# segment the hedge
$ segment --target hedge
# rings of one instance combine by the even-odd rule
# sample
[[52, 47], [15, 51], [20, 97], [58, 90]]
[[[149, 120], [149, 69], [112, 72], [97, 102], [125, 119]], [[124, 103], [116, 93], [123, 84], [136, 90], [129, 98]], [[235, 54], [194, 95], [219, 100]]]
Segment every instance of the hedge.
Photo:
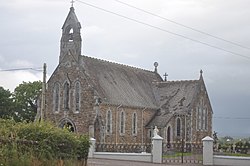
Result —
[[47, 162], [50, 165], [59, 165], [55, 163], [59, 160], [71, 161], [70, 162], [72, 166], [72, 161], [81, 160], [87, 160], [88, 155], [88, 151], [90, 144], [88, 137], [83, 135], [79, 135], [75, 133], [69, 132], [68, 130], [59, 128], [48, 122], [32, 123], [17, 123], [11, 120], [0, 119], [0, 165], [33, 165], [36, 161], [38, 166], [39, 164], [46, 165]]

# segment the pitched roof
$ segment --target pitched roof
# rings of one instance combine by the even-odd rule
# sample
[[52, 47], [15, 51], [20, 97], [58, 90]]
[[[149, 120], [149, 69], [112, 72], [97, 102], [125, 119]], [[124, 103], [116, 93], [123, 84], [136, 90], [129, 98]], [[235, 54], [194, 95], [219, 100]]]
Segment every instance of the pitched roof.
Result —
[[153, 119], [149, 122], [148, 127], [153, 126], [164, 127], [168, 122], [174, 114], [178, 113], [179, 114], [185, 114], [185, 112], [189, 110], [196, 95], [199, 84], [199, 80], [192, 80], [188, 81], [174, 81], [160, 82], [156, 84], [156, 99], [159, 101], [160, 109]]
[[85, 56], [81, 56], [82, 60], [81, 61], [86, 74], [92, 79], [94, 86], [98, 94], [102, 99], [104, 103], [108, 103], [118, 105], [123, 104], [121, 105], [127, 106], [140, 107], [157, 108], [157, 102], [155, 98], [154, 90], [153, 86], [154, 86], [153, 82], [158, 82], [163, 80], [159, 75], [159, 74], [154, 72], [141, 69], [129, 66], [119, 64], [106, 61]]
[[78, 20], [76, 15], [74, 11], [74, 7], [71, 7], [69, 12], [62, 27], [62, 29], [63, 29], [70, 24], [74, 24], [77, 23], [78, 27], [81, 28], [80, 23]]

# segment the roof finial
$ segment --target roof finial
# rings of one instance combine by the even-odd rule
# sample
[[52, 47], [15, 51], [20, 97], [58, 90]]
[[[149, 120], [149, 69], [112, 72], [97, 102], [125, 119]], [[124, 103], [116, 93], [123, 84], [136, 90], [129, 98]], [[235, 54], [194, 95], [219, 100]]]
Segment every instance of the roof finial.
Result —
[[154, 62], [155, 71], [153, 72], [157, 73], [158, 62]]
[[163, 74], [164, 78], [164, 80], [166, 83], [168, 74], [165, 72], [164, 76]]
[[200, 73], [200, 79], [202, 79], [202, 76], [203, 72], [201, 68]]
[[71, 2], [71, 6], [72, 8], [75, 1], [74, 0], [71, 0], [70, 4]]

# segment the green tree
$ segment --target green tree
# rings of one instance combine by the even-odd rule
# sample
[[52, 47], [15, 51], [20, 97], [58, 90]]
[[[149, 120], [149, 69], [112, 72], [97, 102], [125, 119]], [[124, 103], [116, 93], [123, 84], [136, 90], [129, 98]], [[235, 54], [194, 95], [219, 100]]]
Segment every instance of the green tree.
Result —
[[40, 81], [36, 81], [32, 82], [24, 82], [18, 85], [15, 89], [13, 94], [15, 105], [15, 118], [14, 116], [15, 121], [28, 121], [26, 122], [34, 121], [35, 116], [37, 112], [37, 100], [39, 96], [41, 93], [42, 86], [42, 82]]
[[6, 119], [7, 118], [11, 118], [13, 115], [13, 101], [11, 92], [8, 90], [6, 90], [2, 87], [0, 87], [0, 118]]

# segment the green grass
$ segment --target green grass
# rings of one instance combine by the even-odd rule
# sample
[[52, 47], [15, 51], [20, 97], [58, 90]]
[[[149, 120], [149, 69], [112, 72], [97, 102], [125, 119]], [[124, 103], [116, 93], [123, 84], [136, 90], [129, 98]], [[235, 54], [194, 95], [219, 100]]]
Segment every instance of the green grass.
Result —
[[[180, 157], [182, 156], [182, 153], [181, 152], [177, 152], [173, 154], [171, 154], [163, 155], [163, 158], [167, 158]], [[189, 152], [190, 153], [183, 153], [183, 156], [192, 156], [193, 154]]]

